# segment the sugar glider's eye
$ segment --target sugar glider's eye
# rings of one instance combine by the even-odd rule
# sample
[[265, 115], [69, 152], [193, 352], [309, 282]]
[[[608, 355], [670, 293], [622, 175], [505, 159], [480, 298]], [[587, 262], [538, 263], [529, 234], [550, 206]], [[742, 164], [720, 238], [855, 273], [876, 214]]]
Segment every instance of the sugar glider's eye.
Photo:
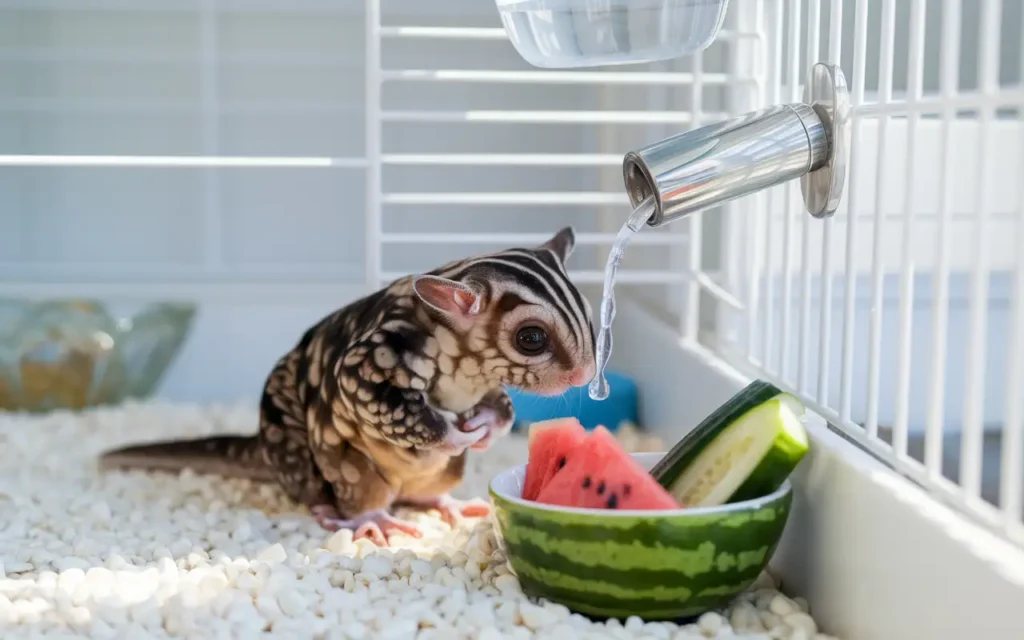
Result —
[[542, 328], [535, 326], [526, 326], [519, 329], [516, 335], [516, 347], [523, 355], [537, 355], [546, 349], [548, 344], [548, 337], [546, 333]]

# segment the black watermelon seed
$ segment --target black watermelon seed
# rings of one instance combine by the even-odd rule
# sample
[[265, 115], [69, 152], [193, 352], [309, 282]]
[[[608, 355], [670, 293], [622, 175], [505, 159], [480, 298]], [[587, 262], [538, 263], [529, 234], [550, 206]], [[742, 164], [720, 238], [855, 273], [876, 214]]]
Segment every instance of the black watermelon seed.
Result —
[[557, 469], [559, 469], [563, 468], [566, 464], [566, 458], [563, 456], [559, 458], [557, 465]]
[[625, 483], [623, 489], [623, 494], [626, 498], [630, 495], [631, 491], [631, 485], [627, 483]]
[[605, 482], [602, 480], [598, 485], [597, 490], [597, 494], [599, 495], [603, 495], [605, 491], [606, 487]]
[[589, 476], [585, 476], [582, 482], [582, 487], [584, 488], [588, 488], [591, 484], [591, 479]]
[[610, 509], [616, 509], [618, 502], [618, 498], [616, 494], [612, 492], [607, 500], [607, 507]]

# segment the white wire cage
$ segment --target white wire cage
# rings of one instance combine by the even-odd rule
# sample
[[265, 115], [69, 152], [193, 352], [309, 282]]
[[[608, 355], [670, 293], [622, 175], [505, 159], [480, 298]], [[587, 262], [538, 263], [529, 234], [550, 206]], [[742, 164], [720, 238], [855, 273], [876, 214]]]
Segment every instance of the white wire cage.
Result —
[[[832, 220], [811, 220], [792, 183], [636, 236], [627, 253], [619, 288], [675, 323], [686, 344], [795, 391], [839, 431], [978, 521], [1020, 541], [1024, 471], [1021, 394], [1024, 360], [1021, 260], [1024, 201], [1024, 1], [1000, 0], [735, 0], [718, 40], [700, 54], [672, 62], [582, 71], [539, 70], [525, 66], [508, 43], [492, 3], [387, 1], [152, 0], [0, 0], [0, 293], [39, 295], [90, 294], [132, 297], [182, 295], [216, 301], [245, 290], [267, 310], [299, 290], [317, 305], [331, 306], [398, 276], [466, 253], [541, 240], [566, 223], [580, 233], [571, 272], [594, 295], [611, 241], [627, 213], [620, 168], [623, 153], [670, 134], [801, 97], [805, 75], [816, 60], [841, 64], [855, 104], [850, 172], [841, 208]], [[215, 388], [226, 372], [210, 372], [198, 346], [185, 374], [196, 387]], [[208, 345], [224, 339], [234, 317], [199, 330]]]
[[1022, 82], [1024, 17], [1022, 2], [825, 2], [764, 3], [761, 23], [770, 34], [765, 60], [766, 104], [799, 99], [803, 72], [815, 59], [841, 64], [850, 82], [853, 116], [850, 167], [843, 202], [835, 217], [819, 223], [801, 212], [796, 185], [787, 185], [737, 206], [757, 212], [730, 237], [733, 254], [743, 256], [745, 310], [712, 345], [737, 365], [798, 391], [833, 426], [947, 503], [1021, 542], [1021, 383], [1020, 248], [1024, 195], [1020, 178], [1024, 173], [1024, 86]]

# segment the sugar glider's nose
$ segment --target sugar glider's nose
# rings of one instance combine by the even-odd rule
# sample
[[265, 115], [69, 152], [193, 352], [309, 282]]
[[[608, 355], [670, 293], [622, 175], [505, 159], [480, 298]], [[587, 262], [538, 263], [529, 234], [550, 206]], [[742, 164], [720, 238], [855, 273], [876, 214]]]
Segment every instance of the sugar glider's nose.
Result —
[[572, 386], [578, 387], [587, 384], [594, 376], [595, 372], [595, 368], [592, 364], [587, 366], [575, 368], [570, 375], [569, 381]]

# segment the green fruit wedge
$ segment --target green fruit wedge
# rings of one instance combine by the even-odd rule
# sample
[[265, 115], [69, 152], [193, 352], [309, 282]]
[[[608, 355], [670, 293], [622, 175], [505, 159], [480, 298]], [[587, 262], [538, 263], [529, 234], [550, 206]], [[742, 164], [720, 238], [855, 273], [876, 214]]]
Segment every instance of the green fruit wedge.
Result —
[[799, 399], [762, 380], [757, 380], [742, 390], [708, 417], [671, 449], [650, 472], [681, 504], [691, 507], [709, 507], [761, 497], [776, 491], [794, 470], [809, 449], [809, 441], [803, 421], [805, 408]]

